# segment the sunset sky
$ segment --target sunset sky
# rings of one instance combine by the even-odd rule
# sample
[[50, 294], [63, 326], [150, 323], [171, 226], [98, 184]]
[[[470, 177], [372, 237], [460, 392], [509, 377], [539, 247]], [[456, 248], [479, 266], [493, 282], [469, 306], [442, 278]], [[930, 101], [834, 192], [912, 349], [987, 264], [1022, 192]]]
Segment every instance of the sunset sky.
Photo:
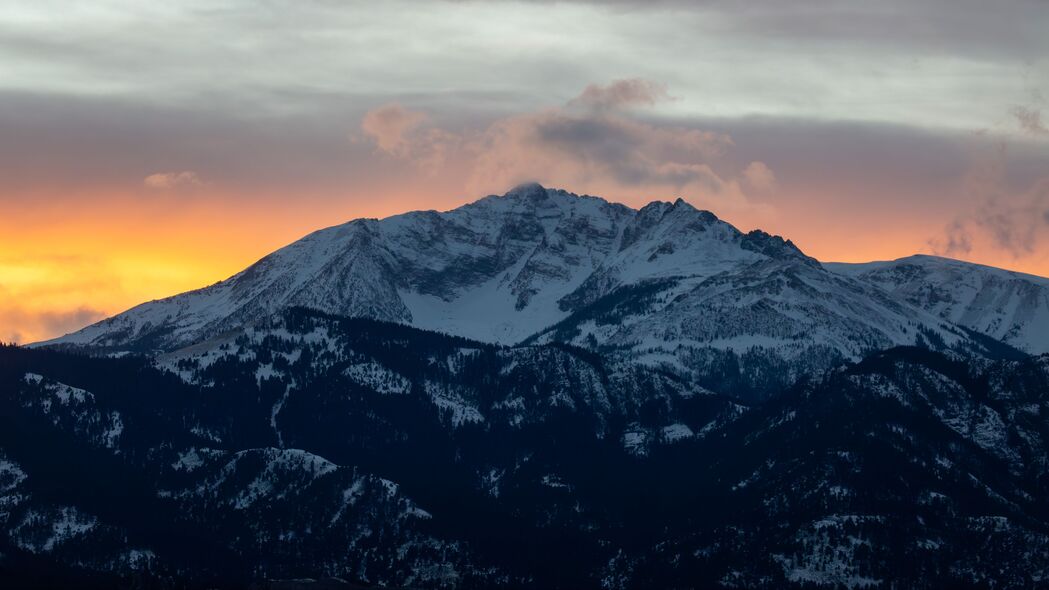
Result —
[[448, 209], [527, 180], [635, 205], [681, 197], [747, 230], [758, 227], [785, 236], [822, 261], [861, 261], [933, 253], [1049, 276], [1049, 1], [831, 2], [614, 1], [604, 2], [217, 0], [179, 2], [0, 0], [0, 340], [27, 342], [60, 335], [141, 302], [216, 282], [310, 231], [358, 217], [382, 216], [414, 209]]

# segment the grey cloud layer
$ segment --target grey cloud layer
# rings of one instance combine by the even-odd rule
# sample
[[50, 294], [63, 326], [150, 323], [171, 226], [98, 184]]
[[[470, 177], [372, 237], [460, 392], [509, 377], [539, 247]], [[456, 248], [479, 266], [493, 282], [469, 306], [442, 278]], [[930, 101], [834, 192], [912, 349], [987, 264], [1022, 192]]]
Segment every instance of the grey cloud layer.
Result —
[[[416, 2], [249, 1], [148, 3], [131, 0], [1, 2], [0, 13], [0, 89], [85, 96], [114, 96], [183, 107], [209, 105], [258, 116], [316, 109], [319, 101], [377, 95], [404, 100], [413, 96], [437, 103], [443, 94], [456, 97], [459, 109], [489, 109], [518, 112], [570, 99], [584, 82], [636, 77], [668, 83], [682, 99], [665, 107], [676, 114], [735, 116], [757, 114], [823, 119], [849, 119], [961, 128], [988, 126], [1007, 104], [1029, 104], [1025, 93], [1049, 80], [1049, 7], [1043, 0], [886, 2], [804, 0], [800, 2], [658, 2], [656, 10], [650, 2]], [[657, 90], [624, 88], [616, 100]], [[483, 100], [498, 95], [497, 105]]]
[[[605, 183], [625, 193], [665, 198], [678, 191], [745, 193], [755, 204], [808, 212], [886, 210], [951, 226], [940, 242], [960, 253], [981, 234], [993, 236], [998, 246], [1022, 254], [1044, 242], [1039, 188], [1049, 157], [1045, 112], [1049, 109], [1049, 4], [1043, 0], [887, 2], [773, 1], [457, 2], [418, 2], [191, 0], [175, 3], [105, 0], [94, 2], [0, 0], [0, 173], [6, 184], [0, 203], [45, 192], [75, 198], [96, 188], [138, 190], [156, 199], [203, 188], [245, 199], [258, 194], [322, 194], [334, 199], [413, 191], [471, 196], [541, 172], [565, 183]], [[990, 129], [1010, 142], [1007, 159], [988, 190], [972, 190], [971, 130]], [[371, 140], [350, 141], [361, 129]]]
[[[968, 56], [1001, 59], [1026, 59], [1044, 57], [1049, 50], [1045, 28], [1049, 18], [1049, 5], [1043, 0], [1007, 0], [992, 2], [977, 0], [886, 0], [879, 2], [828, 0], [798, 0], [787, 2], [776, 0], [751, 0], [747, 2], [728, 0], [575, 0], [580, 4], [591, 4], [632, 12], [662, 10], [677, 13], [701, 13], [718, 20], [720, 29], [738, 34], [781, 37], [809, 43], [844, 41], [854, 44], [866, 44], [894, 49], [901, 47]], [[531, 0], [538, 4], [552, 4], [574, 0]]]

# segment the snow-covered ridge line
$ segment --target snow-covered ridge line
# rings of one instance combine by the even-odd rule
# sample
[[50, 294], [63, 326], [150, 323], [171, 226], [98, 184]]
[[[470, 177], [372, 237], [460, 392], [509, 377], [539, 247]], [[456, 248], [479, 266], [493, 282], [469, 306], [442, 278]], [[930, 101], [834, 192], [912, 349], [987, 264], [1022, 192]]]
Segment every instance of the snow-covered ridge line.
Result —
[[[1034, 351], [1041, 342], [1017, 336], [1049, 311], [1049, 302], [1035, 304], [1018, 327], [966, 321], [965, 310], [957, 317], [894, 295], [885, 286], [847, 272], [829, 272], [788, 240], [756, 230], [745, 234], [709, 212], [696, 209], [683, 200], [653, 202], [639, 209], [531, 184], [448, 211], [416, 211], [381, 219], [359, 219], [315, 232], [267, 256], [233, 277], [202, 289], [147, 303], [64, 337], [40, 344], [95, 347], [114, 350], [171, 351], [254, 324], [288, 307], [304, 307], [337, 315], [395, 322], [490, 343], [515, 344], [538, 334], [592, 348], [607, 347], [676, 355], [686, 371], [697, 348], [742, 353], [759, 346], [777, 356], [807, 356], [813, 347], [830, 350], [845, 360], [888, 345], [934, 343], [941, 348], [978, 349], [953, 322]], [[661, 287], [639, 295], [631, 290], [654, 283]]]
[[895, 260], [864, 263], [825, 263], [824, 267], [839, 274], [852, 277], [881, 288], [901, 300], [955, 323], [1005, 342], [1022, 350], [1035, 354], [1049, 352], [1049, 278], [934, 256], [916, 255]]

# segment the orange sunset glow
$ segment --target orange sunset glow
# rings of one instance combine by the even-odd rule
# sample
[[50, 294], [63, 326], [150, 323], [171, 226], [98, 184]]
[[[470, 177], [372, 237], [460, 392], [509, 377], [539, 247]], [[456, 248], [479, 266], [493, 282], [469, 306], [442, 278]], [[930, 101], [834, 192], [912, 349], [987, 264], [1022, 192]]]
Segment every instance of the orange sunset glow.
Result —
[[[1049, 276], [1049, 130], [1044, 119], [1049, 63], [1037, 49], [1045, 36], [1018, 30], [1014, 45], [977, 38], [962, 43], [893, 36], [910, 20], [851, 39], [847, 10], [817, 35], [802, 34], [807, 23], [771, 7], [783, 29], [768, 30], [747, 15], [711, 7], [680, 12], [671, 3], [651, 12], [608, 10], [586, 2], [558, 3], [453, 3], [433, 12], [335, 11], [313, 5], [289, 23], [268, 12], [246, 20], [187, 12], [166, 19], [133, 10], [84, 10], [53, 20], [26, 6], [10, 13], [26, 34], [84, 47], [47, 57], [29, 50], [2, 57], [18, 75], [0, 81], [0, 340], [28, 342], [55, 337], [140, 303], [219, 281], [311, 231], [361, 217], [381, 217], [418, 209], [449, 209], [530, 180], [639, 207], [650, 201], [684, 198], [745, 230], [758, 228], [784, 236], [821, 261], [867, 261], [930, 253]], [[121, 38], [108, 53], [92, 53], [92, 38]], [[258, 45], [225, 44], [215, 31], [235, 32]], [[655, 29], [691, 47], [682, 53]], [[516, 22], [512, 31], [489, 23]], [[609, 49], [595, 60], [590, 47]], [[151, 76], [135, 75], [133, 63]]]
[[[238, 272], [266, 254], [314, 230], [357, 217], [385, 216], [399, 211], [395, 205], [368, 207], [310, 203], [304, 198], [292, 206], [278, 203], [245, 209], [211, 195], [198, 196], [192, 205], [143, 201], [135, 195], [95, 197], [95, 205], [88, 211], [30, 205], [0, 221], [0, 277], [0, 323], [6, 331], [0, 341], [31, 342], [51, 338], [127, 309], [139, 303], [206, 286]], [[421, 203], [405, 197], [404, 204]], [[165, 220], [163, 224], [154, 223], [159, 216]]]

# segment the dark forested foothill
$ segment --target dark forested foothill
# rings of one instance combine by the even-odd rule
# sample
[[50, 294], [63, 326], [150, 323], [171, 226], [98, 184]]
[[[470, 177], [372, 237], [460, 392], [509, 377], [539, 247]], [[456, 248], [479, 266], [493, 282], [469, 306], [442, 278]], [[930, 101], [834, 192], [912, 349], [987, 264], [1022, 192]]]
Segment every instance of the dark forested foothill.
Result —
[[975, 363], [924, 348], [895, 348], [803, 378], [757, 401], [745, 402], [653, 367], [621, 362], [591, 350], [560, 344], [503, 347], [387, 323], [295, 309], [183, 350], [157, 356], [104, 356], [3, 346], [0, 357], [0, 575], [18, 585], [175, 588], [184, 587], [338, 587], [344, 583], [420, 588], [583, 588], [804, 587], [816, 584], [872, 585], [889, 579], [909, 587], [1033, 584], [1049, 564], [1049, 356]]

